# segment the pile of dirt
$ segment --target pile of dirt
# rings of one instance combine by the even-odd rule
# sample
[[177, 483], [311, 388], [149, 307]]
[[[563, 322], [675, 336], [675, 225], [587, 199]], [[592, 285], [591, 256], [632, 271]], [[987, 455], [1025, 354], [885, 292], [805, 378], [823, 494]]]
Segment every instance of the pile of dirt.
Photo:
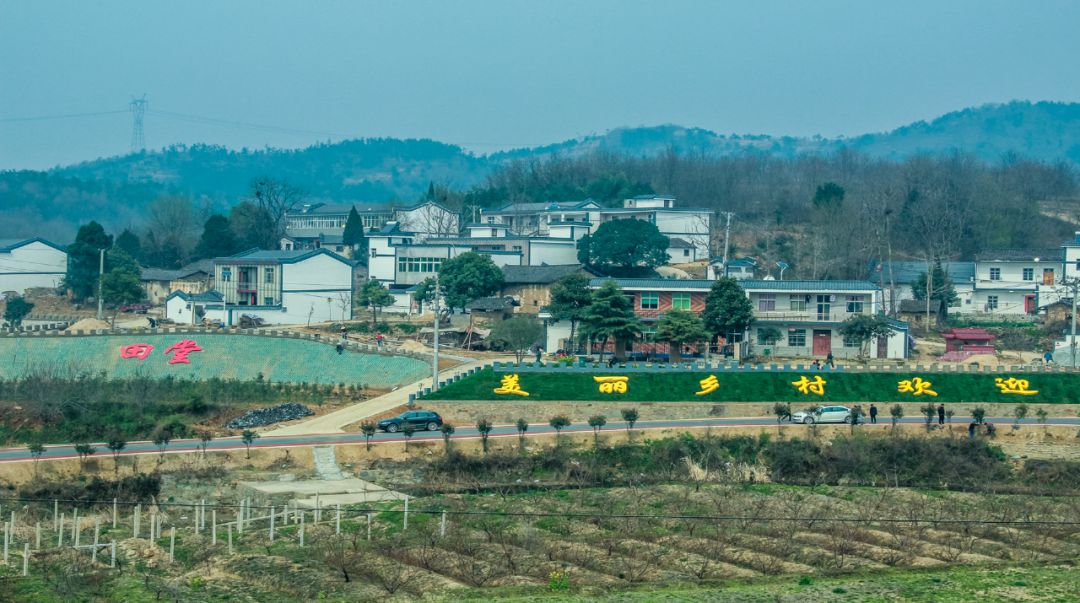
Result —
[[407, 339], [401, 342], [400, 348], [407, 351], [418, 352], [429, 352], [430, 348], [417, 340]]
[[98, 320], [95, 318], [84, 318], [69, 326], [65, 331], [68, 332], [100, 330], [109, 329], [110, 325], [109, 322], [102, 320]]

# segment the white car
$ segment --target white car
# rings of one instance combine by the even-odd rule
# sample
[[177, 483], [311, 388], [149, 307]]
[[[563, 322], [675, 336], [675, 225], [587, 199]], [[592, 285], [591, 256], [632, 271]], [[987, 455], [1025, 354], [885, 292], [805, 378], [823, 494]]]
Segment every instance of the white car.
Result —
[[820, 406], [815, 408], [797, 412], [792, 414], [791, 419], [792, 422], [808, 424], [821, 423], [850, 423], [852, 417], [850, 408], [843, 406]]

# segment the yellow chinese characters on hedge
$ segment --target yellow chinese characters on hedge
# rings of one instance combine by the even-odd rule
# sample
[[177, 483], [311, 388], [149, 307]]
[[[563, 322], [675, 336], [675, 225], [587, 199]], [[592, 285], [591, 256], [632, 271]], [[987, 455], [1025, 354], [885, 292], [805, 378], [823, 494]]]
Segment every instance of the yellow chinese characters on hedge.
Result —
[[601, 377], [593, 376], [594, 381], [598, 383], [600, 392], [609, 394], [614, 393], [618, 393], [622, 394], [627, 392], [628, 388], [628, 377], [624, 376], [607, 376]]
[[520, 384], [519, 375], [517, 374], [509, 374], [502, 377], [500, 387], [493, 389], [494, 394], [510, 394], [528, 397], [530, 394], [522, 389]]
[[819, 375], [812, 380], [809, 379], [805, 376], [801, 376], [799, 380], [791, 383], [800, 393], [807, 394], [812, 393], [820, 396], [824, 394], [824, 387], [827, 382]]
[[719, 389], [720, 385], [716, 375], [711, 375], [705, 379], [699, 381], [700, 387], [700, 391], [695, 392], [695, 395], [702, 396], [713, 392]]
[[910, 393], [915, 396], [927, 395], [936, 397], [938, 393], [929, 388], [933, 386], [932, 382], [924, 380], [918, 376], [911, 379], [899, 381], [897, 391], [900, 393]]
[[1029, 390], [1030, 385], [1029, 380], [1013, 378], [1003, 379], [1005, 378], [995, 378], [995, 385], [1000, 389], [1000, 393], [1004, 394], [1027, 395], [1034, 395], [1038, 393], [1038, 390]]

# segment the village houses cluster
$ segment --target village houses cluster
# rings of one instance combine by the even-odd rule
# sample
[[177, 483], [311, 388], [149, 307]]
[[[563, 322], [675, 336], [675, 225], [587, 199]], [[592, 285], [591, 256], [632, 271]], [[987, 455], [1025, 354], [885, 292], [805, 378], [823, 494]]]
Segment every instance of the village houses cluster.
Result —
[[[865, 280], [781, 280], [757, 266], [752, 258], [732, 258], [726, 265], [710, 251], [715, 224], [712, 210], [682, 207], [672, 195], [645, 195], [624, 200], [621, 207], [604, 207], [592, 200], [572, 202], [512, 203], [496, 209], [482, 209], [466, 224], [456, 212], [432, 200], [402, 207], [386, 203], [308, 204], [288, 213], [279, 249], [252, 249], [232, 256], [203, 260], [177, 270], [143, 269], [142, 278], [148, 303], [164, 306], [164, 317], [178, 324], [193, 324], [208, 320], [236, 326], [246, 318], [261, 324], [301, 324], [352, 319], [355, 293], [367, 278], [384, 284], [394, 300], [385, 312], [414, 315], [425, 310], [412, 296], [421, 282], [437, 273], [443, 262], [469, 251], [487, 256], [505, 273], [502, 296], [474, 301], [469, 310], [492, 320], [518, 313], [534, 315], [543, 322], [547, 350], [570, 349], [570, 325], [554, 320], [546, 310], [552, 284], [570, 273], [588, 273], [578, 261], [578, 241], [608, 221], [634, 219], [648, 221], [670, 240], [667, 256], [671, 265], [705, 262], [707, 278], [616, 278], [646, 327], [633, 355], [667, 351], [663, 344], [651, 341], [657, 320], [671, 308], [701, 313], [706, 294], [717, 276], [737, 278], [752, 304], [754, 319], [744, 338], [745, 352], [775, 356], [851, 357], [859, 353], [861, 344], [844, 340], [839, 326], [852, 315], [889, 314], [893, 335], [870, 343], [873, 358], [905, 359], [910, 351], [909, 322], [936, 321], [944, 314], [1016, 317], [1051, 314], [1071, 305], [1071, 279], [1080, 279], [1080, 234], [1057, 249], [989, 251], [969, 260], [940, 263], [957, 295], [947, 308], [918, 294], [930, 266], [926, 261], [873, 262]], [[19, 294], [31, 287], [57, 288], [67, 268], [64, 246], [37, 238], [0, 241], [0, 293]], [[356, 208], [367, 237], [365, 249], [352, 249], [342, 241], [350, 210]], [[592, 278], [591, 287], [599, 287], [605, 279]]]

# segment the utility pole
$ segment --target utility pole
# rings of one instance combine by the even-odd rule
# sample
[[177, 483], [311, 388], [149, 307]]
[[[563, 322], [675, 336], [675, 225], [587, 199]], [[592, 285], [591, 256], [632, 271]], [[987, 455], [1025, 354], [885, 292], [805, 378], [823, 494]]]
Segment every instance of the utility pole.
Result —
[[99, 249], [99, 276], [97, 296], [97, 320], [103, 320], [103, 296], [102, 298], [103, 288], [102, 284], [104, 272], [104, 261], [106, 248]]
[[727, 278], [728, 272], [728, 259], [730, 236], [730, 230], [731, 220], [734, 213], [732, 212], [721, 212], [726, 218], [725, 231], [724, 248], [722, 260], [723, 276]]
[[432, 392], [437, 391], [439, 380], [439, 331], [440, 327], [439, 308], [439, 300], [441, 292], [440, 287], [439, 273], [435, 272], [435, 294], [433, 302], [434, 321], [433, 330], [433, 360], [432, 364], [433, 380], [431, 387]]
[[144, 117], [148, 107], [148, 102], [145, 94], [140, 98], [133, 98], [129, 104], [129, 108], [133, 117], [133, 125], [131, 143], [131, 153], [142, 151], [145, 147], [144, 129], [143, 127]]
[[1075, 278], [1071, 279], [1067, 279], [1063, 277], [1062, 282], [1065, 285], [1070, 287], [1072, 291], [1072, 307], [1071, 324], [1069, 344], [1071, 357], [1070, 365], [1074, 370], [1077, 366], [1077, 360], [1076, 356], [1077, 352], [1077, 320], [1076, 316], [1077, 308], [1077, 296], [1080, 289], [1080, 279]]

